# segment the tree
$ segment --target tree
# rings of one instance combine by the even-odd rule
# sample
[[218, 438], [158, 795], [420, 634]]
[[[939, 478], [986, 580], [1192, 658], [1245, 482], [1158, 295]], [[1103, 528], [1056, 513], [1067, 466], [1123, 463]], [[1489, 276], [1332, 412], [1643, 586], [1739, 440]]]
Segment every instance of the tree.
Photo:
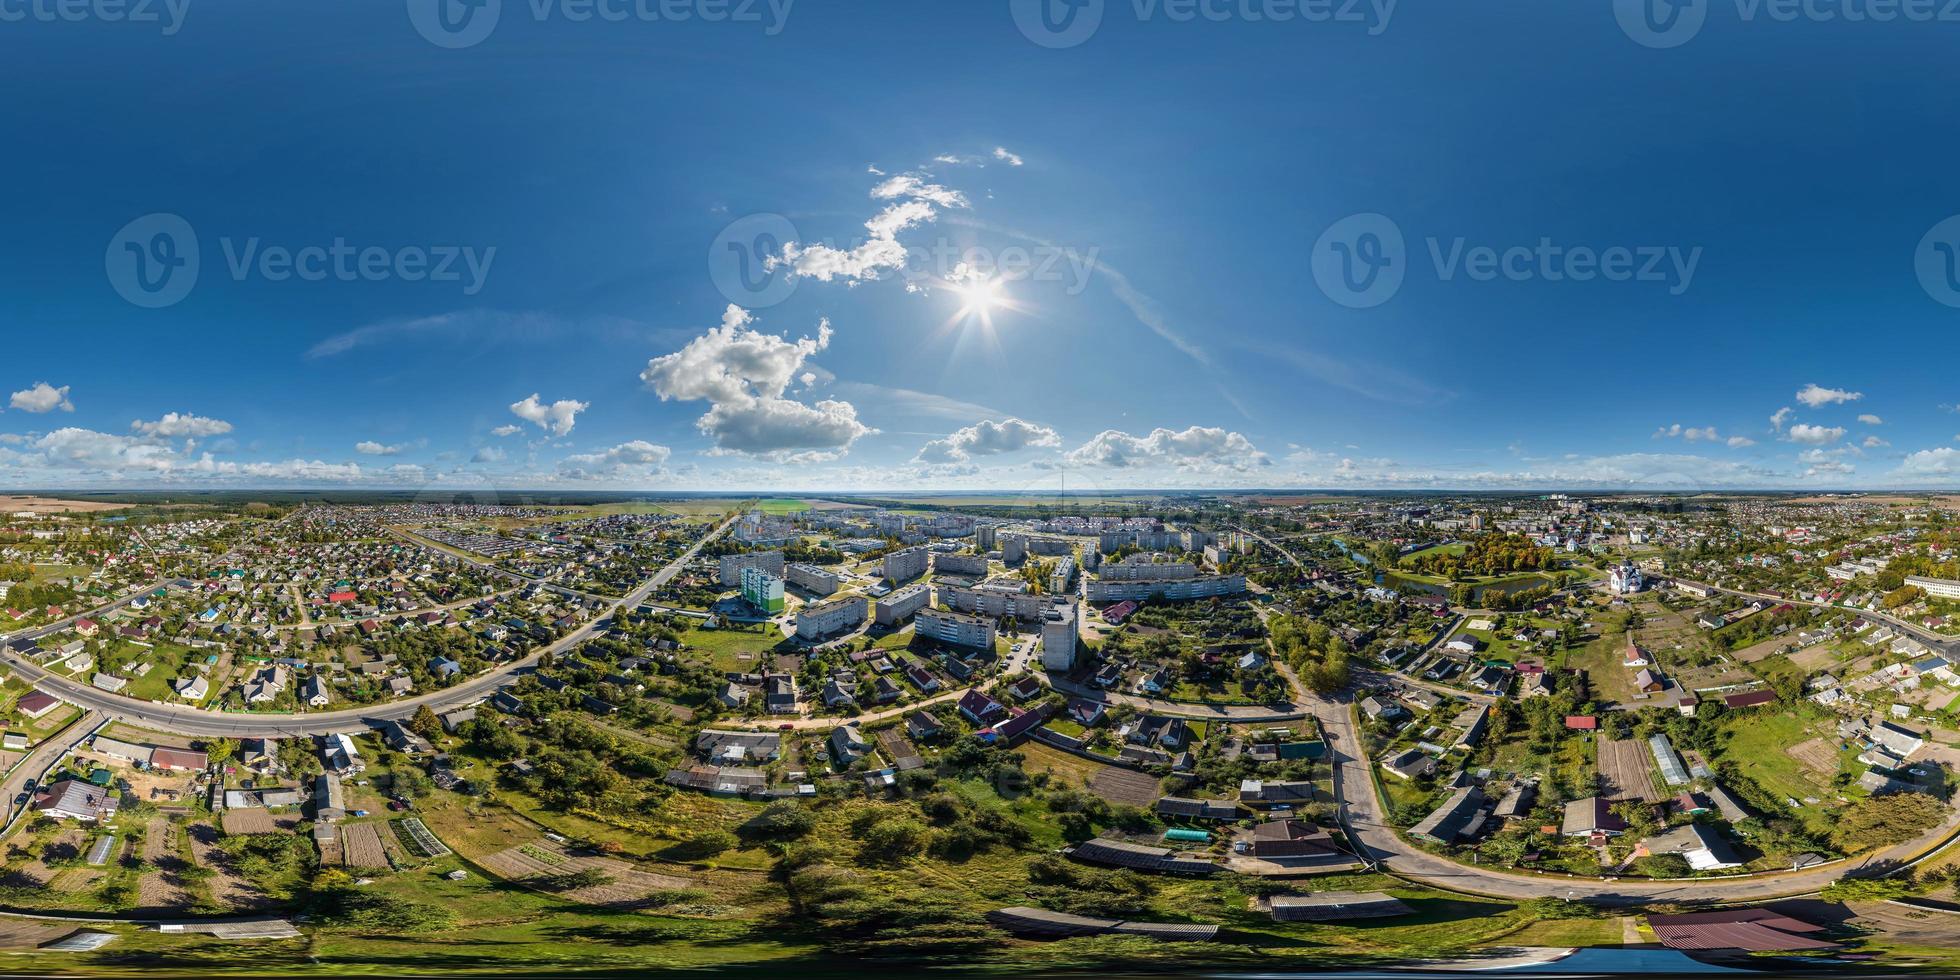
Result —
[[1887, 847], [1906, 842], [1940, 824], [1945, 815], [1945, 807], [1932, 797], [1916, 793], [1896, 793], [1867, 798], [1841, 811], [1832, 835], [1840, 849], [1848, 853]]
[[708, 829], [697, 833], [667, 849], [667, 855], [680, 860], [697, 861], [715, 857], [735, 847], [737, 842], [734, 835], [719, 829]]
[[440, 719], [430, 706], [424, 704], [417, 709], [409, 724], [410, 729], [427, 739], [434, 740], [440, 738], [444, 732]]
[[205, 751], [210, 761], [215, 764], [222, 764], [237, 757], [239, 750], [239, 741], [232, 738], [217, 738], [209, 740], [205, 743]]
[[897, 864], [916, 856], [923, 851], [929, 839], [929, 830], [916, 820], [887, 818], [874, 824], [862, 833], [859, 855], [860, 861], [877, 864]]

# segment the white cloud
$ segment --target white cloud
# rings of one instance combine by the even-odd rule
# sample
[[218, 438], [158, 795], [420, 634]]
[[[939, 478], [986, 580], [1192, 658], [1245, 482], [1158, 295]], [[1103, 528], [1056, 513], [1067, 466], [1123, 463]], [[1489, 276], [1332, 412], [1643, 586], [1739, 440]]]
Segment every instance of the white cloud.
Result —
[[568, 435], [574, 428], [577, 415], [590, 407], [588, 403], [567, 399], [554, 402], [548, 405], [543, 403], [538, 394], [534, 394], [509, 406], [511, 413], [550, 432], [553, 436], [560, 437]]
[[1844, 436], [1847, 431], [1842, 427], [1827, 427], [1803, 423], [1789, 427], [1787, 437], [1790, 441], [1810, 445], [1828, 445], [1836, 442]]
[[1022, 157], [1009, 151], [1003, 147], [998, 146], [994, 148], [992, 155], [995, 159], [1006, 163], [1013, 168], [1023, 166], [1024, 162]]
[[1756, 445], [1756, 440], [1743, 436], [1732, 436], [1726, 440], [1726, 444], [1732, 448], [1741, 448]]
[[658, 475], [671, 455], [670, 448], [635, 439], [598, 453], [571, 455], [558, 463], [558, 473], [563, 478], [582, 481], [613, 481], [631, 478], [647, 478]]
[[784, 397], [792, 380], [804, 372], [805, 361], [828, 347], [833, 333], [827, 319], [819, 322], [818, 335], [793, 341], [751, 330], [752, 314], [733, 304], [726, 309], [720, 326], [693, 340], [679, 351], [650, 360], [639, 377], [664, 400], [707, 401], [711, 408], [696, 421], [697, 428], [715, 441], [714, 452], [808, 461], [839, 456], [861, 437], [877, 431], [859, 422], [854, 405], [840, 400], [823, 400], [807, 404]]
[[1770, 418], [1773, 427], [1777, 432], [1781, 432], [1788, 421], [1794, 414], [1794, 410], [1789, 407], [1783, 407], [1773, 414]]
[[1812, 449], [1799, 454], [1798, 461], [1808, 467], [1803, 475], [1807, 478], [1820, 476], [1843, 475], [1855, 472], [1854, 467], [1838, 458], [1842, 450], [1831, 451]]
[[1715, 427], [1709, 426], [1704, 428], [1684, 427], [1677, 423], [1670, 426], [1663, 427], [1655, 432], [1654, 438], [1683, 438], [1690, 442], [1703, 441], [1719, 441], [1720, 437]]
[[1839, 389], [1824, 388], [1813, 383], [1800, 390], [1795, 396], [1798, 401], [1813, 409], [1821, 408], [1827, 405], [1852, 402], [1864, 398], [1863, 393]]
[[827, 282], [840, 277], [854, 284], [904, 266], [906, 249], [896, 240], [900, 233], [938, 218], [938, 208], [963, 209], [970, 205], [962, 193], [930, 182], [913, 173], [888, 177], [873, 187], [873, 199], [894, 201], [865, 223], [869, 238], [855, 247], [844, 251], [824, 244], [785, 243], [782, 253], [767, 260], [770, 268], [787, 266], [793, 275], [810, 277]]
[[1862, 445], [1864, 449], [1881, 448], [1890, 446], [1889, 442], [1876, 435], [1869, 435], [1863, 440]]
[[522, 431], [522, 427], [515, 424], [506, 424], [495, 428], [491, 430], [491, 434], [498, 437], [506, 437], [514, 435]]
[[1948, 446], [1914, 452], [1908, 455], [1899, 467], [1898, 474], [1908, 476], [1960, 476], [1960, 450]]
[[146, 436], [161, 438], [206, 438], [231, 432], [233, 427], [229, 422], [185, 413], [171, 412], [154, 421], [132, 421], [131, 430]]
[[35, 414], [47, 413], [58, 409], [64, 412], [74, 412], [74, 406], [69, 399], [70, 386], [54, 387], [44, 381], [37, 381], [32, 387], [11, 394], [10, 404], [13, 408]]
[[990, 456], [1013, 452], [1033, 447], [1058, 447], [1061, 443], [1059, 435], [1050, 427], [1010, 417], [1002, 421], [983, 420], [954, 432], [942, 439], [931, 440], [916, 455], [919, 462], [939, 464], [964, 461], [976, 456]]
[[386, 445], [371, 440], [357, 443], [355, 447], [357, 452], [364, 455], [383, 456], [389, 456], [398, 455], [404, 447], [399, 445]]
[[1154, 465], [1168, 465], [1181, 469], [1204, 468], [1243, 470], [1270, 465], [1270, 458], [1256, 449], [1244, 435], [1219, 428], [1193, 426], [1181, 431], [1159, 427], [1143, 437], [1116, 430], [1106, 430], [1067, 455], [1067, 462], [1073, 465], [1089, 465], [1113, 468], [1148, 467]]
[[1873, 414], [1862, 414], [1858, 416], [1858, 421], [1863, 424], [1873, 426], [1884, 425], [1883, 420], [1880, 416]]
[[493, 463], [505, 461], [506, 457], [504, 450], [495, 446], [486, 446], [477, 450], [471, 458], [472, 463]]

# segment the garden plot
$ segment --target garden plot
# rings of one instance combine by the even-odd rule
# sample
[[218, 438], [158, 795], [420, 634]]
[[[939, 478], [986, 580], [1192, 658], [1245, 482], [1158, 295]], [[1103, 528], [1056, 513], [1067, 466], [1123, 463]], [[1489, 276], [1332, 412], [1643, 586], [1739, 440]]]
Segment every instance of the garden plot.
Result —
[[146, 828], [141, 857], [148, 870], [139, 880], [138, 908], [147, 910], [180, 909], [191, 905], [191, 897], [181, 885], [178, 875], [184, 865], [178, 850], [179, 828], [164, 817], [150, 819]]
[[1839, 770], [1839, 754], [1836, 745], [1821, 738], [1814, 738], [1784, 749], [1786, 754], [1800, 763], [1807, 769], [1828, 778]]
[[258, 834], [275, 833], [281, 829], [270, 810], [259, 807], [226, 809], [223, 813], [222, 822], [225, 832], [229, 834]]
[[341, 836], [341, 863], [348, 868], [385, 869], [390, 867], [376, 823], [362, 823], [343, 826]]
[[607, 883], [558, 892], [563, 898], [585, 904], [629, 908], [657, 892], [684, 889], [694, 884], [692, 880], [678, 876], [643, 872], [622, 861], [603, 857], [574, 855], [549, 840], [541, 839], [492, 854], [480, 862], [487, 870], [509, 880], [520, 881], [549, 879], [586, 871], [597, 871], [612, 879]]
[[227, 855], [217, 847], [218, 831], [207, 823], [198, 823], [189, 828], [193, 857], [196, 864], [213, 869], [214, 875], [210, 880], [211, 895], [218, 904], [234, 909], [257, 909], [269, 905], [267, 897], [237, 874], [231, 867]]
[[1600, 739], [1599, 744], [1599, 794], [1610, 800], [1637, 799], [1649, 802], [1658, 802], [1666, 798], [1656, 789], [1651, 772], [1652, 756], [1648, 744], [1638, 739], [1620, 740]]

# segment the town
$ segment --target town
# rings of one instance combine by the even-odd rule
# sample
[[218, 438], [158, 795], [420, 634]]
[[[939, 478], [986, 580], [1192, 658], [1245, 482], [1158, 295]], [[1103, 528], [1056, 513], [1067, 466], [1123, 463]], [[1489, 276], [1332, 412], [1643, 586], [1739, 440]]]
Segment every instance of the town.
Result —
[[[1066, 948], [1140, 965], [1190, 955], [1272, 963], [1292, 947], [1362, 965], [1415, 947], [1456, 959], [1631, 948], [1742, 966], [1790, 956], [1949, 961], [1960, 830], [1960, 514], [1949, 497], [1885, 495], [1276, 495], [1197, 492], [1105, 497], [656, 498], [512, 504], [295, 501], [31, 508], [0, 521], [6, 908], [122, 921], [81, 930], [21, 919], [6, 941], [82, 953], [181, 937], [360, 956], [393, 944], [611, 911], [677, 937], [713, 937], [723, 963], [851, 949], [926, 960], [984, 947], [1033, 963]], [[697, 963], [658, 944], [641, 955], [599, 954], [598, 966]]]

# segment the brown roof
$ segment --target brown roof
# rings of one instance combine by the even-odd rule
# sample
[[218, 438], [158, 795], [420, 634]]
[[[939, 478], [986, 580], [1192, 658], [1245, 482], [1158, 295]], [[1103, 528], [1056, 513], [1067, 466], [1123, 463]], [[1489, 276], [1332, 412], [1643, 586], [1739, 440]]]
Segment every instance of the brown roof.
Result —
[[1679, 950], [1740, 949], [1750, 951], [1783, 951], [1836, 949], [1838, 944], [1804, 935], [1824, 931], [1822, 927], [1769, 910], [1757, 908], [1671, 915], [1649, 915], [1648, 920], [1656, 935], [1666, 947]]

